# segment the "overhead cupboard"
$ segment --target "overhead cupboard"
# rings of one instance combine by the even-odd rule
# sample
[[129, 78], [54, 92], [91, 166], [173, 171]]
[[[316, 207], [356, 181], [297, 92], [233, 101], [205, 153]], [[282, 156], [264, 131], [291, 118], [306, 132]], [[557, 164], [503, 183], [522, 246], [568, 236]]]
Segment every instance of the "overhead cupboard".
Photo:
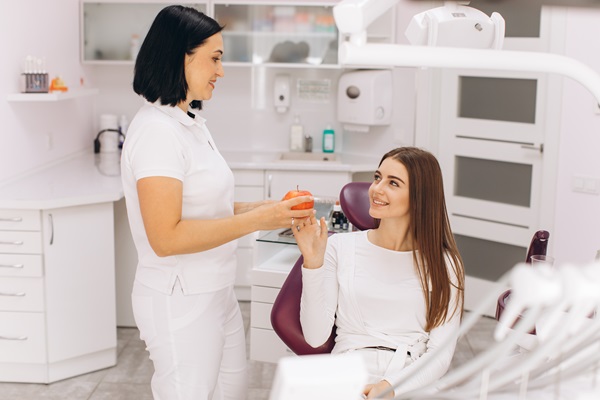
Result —
[[[179, 4], [193, 7], [216, 19], [224, 28], [223, 32], [224, 48], [223, 62], [229, 65], [269, 65], [290, 67], [339, 68], [337, 55], [339, 42], [346, 39], [338, 34], [333, 15], [333, 7], [339, 1], [331, 0], [276, 1], [252, 0], [216, 0], [196, 1], [182, 0]], [[80, 0], [81, 57], [84, 64], [108, 65], [133, 64], [139, 48], [155, 17], [161, 9], [174, 3], [154, 0], [127, 0]], [[389, 12], [374, 22], [368, 32], [368, 42], [393, 43], [395, 13]]]

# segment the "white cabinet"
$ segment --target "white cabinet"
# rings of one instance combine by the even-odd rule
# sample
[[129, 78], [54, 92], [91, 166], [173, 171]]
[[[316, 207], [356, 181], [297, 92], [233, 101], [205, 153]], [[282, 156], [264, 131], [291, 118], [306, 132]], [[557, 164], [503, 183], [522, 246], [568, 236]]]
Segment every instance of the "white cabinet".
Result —
[[[333, 7], [338, 0], [281, 0], [277, 1], [251, 0], [184, 0], [177, 3], [196, 8], [214, 18], [225, 27], [223, 34], [225, 52], [222, 59], [228, 65], [270, 65], [281, 67], [339, 68], [338, 59], [339, 41], [347, 39], [339, 36], [333, 16]], [[171, 3], [160, 0], [81, 0], [80, 49], [82, 62], [88, 64], [133, 64], [132, 39], [141, 44], [155, 17], [160, 10]], [[395, 12], [389, 12], [372, 23], [367, 32], [368, 42], [389, 43], [394, 41]]]
[[116, 341], [113, 206], [112, 202], [44, 210], [0, 209], [0, 381], [47, 383], [116, 365]]
[[234, 1], [215, 1], [213, 7], [215, 19], [225, 26], [223, 33], [224, 46], [226, 50], [223, 56], [223, 62], [249, 64], [284, 64], [303, 65], [312, 67], [321, 66], [337, 66], [338, 34], [333, 16], [332, 7], [336, 2], [320, 2], [325, 4], [311, 4], [288, 1], [273, 2], [268, 4]]
[[[252, 266], [254, 243], [259, 233], [255, 232], [238, 239], [238, 246], [236, 251], [237, 259], [237, 266], [235, 286], [235, 290], [238, 300], [246, 301], [250, 300], [250, 273]], [[235, 194], [234, 201], [239, 202], [253, 202], [263, 200], [264, 184], [264, 170], [234, 170], [235, 188]]]
[[[86, 64], [134, 64], [134, 59], [132, 55], [132, 40], [137, 40], [137, 46], [141, 45], [154, 19], [160, 10], [173, 3], [162, 0], [130, 0], [126, 1], [104, 0], [82, 0], [80, 6], [80, 28], [81, 61]], [[177, 3], [193, 7], [205, 13], [207, 12], [207, 2], [183, 0]]]
[[281, 340], [273, 330], [270, 320], [272, 306], [287, 276], [301, 254], [296, 245], [283, 242], [278, 243], [277, 239], [270, 239], [277, 237], [277, 233], [270, 233], [267, 238], [263, 236], [257, 242], [255, 257], [255, 265], [251, 273], [252, 290], [251, 295], [250, 338], [250, 351], [249, 358], [258, 361], [275, 363], [282, 357], [294, 354]]
[[265, 198], [270, 199], [282, 199], [285, 194], [289, 191], [298, 188], [302, 190], [308, 190], [316, 197], [331, 197], [338, 198], [340, 191], [345, 184], [352, 181], [352, 173], [347, 171], [328, 171], [288, 170], [265, 170]]

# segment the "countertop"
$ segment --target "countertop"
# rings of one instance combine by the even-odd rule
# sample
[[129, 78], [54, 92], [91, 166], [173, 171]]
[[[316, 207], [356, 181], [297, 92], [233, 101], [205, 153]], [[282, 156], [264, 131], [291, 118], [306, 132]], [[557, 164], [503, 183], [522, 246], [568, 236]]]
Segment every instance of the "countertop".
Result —
[[68, 157], [8, 182], [0, 187], [0, 208], [9, 209], [52, 209], [73, 206], [117, 201], [124, 196], [120, 176], [119, 153], [94, 154], [86, 152], [76, 154]]
[[[310, 153], [290, 153], [278, 151], [220, 151], [227, 162], [231, 169], [299, 170], [312, 171], [367, 172], [375, 171], [378, 163], [380, 159], [376, 157], [342, 153], [333, 153], [331, 154], [318, 152]], [[300, 157], [307, 155], [316, 158], [330, 157], [334, 156], [336, 161], [325, 161], [294, 159], [282, 159], [282, 156], [296, 156]]]
[[[118, 201], [124, 196], [120, 176], [120, 153], [106, 153], [94, 154], [87, 152], [81, 152], [67, 157], [19, 177], [10, 180], [0, 185], [0, 208], [9, 209], [49, 209], [114, 201]], [[251, 152], [233, 151], [221, 151], [231, 169], [288, 170], [357, 172], [374, 171], [379, 160], [372, 157], [335, 153], [335, 161], [281, 159], [282, 155], [290, 154], [274, 151]], [[312, 153], [311, 157], [332, 156], [324, 153]]]

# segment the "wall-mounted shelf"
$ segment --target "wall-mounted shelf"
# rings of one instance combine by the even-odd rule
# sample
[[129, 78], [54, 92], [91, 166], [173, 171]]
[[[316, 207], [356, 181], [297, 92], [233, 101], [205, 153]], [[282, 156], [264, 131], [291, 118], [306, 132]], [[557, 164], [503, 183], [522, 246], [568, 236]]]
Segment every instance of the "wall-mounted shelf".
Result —
[[12, 102], [53, 102], [77, 98], [95, 95], [98, 94], [99, 90], [94, 88], [82, 89], [70, 90], [66, 92], [42, 93], [16, 93], [7, 95], [7, 101]]

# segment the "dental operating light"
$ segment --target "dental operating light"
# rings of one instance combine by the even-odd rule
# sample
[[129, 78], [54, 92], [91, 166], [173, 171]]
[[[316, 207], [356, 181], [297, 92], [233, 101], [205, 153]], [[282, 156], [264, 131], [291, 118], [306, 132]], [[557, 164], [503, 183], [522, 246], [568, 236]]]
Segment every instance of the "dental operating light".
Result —
[[344, 67], [355, 68], [410, 67], [454, 68], [552, 73], [563, 75], [575, 80], [588, 89], [600, 104], [600, 77], [593, 69], [574, 59], [556, 54], [536, 52], [456, 47], [439, 47], [419, 45], [409, 45], [374, 43], [367, 43], [366, 30], [369, 24], [396, 4], [399, 0], [343, 0], [333, 8], [334, 17], [340, 34], [347, 36], [348, 40], [341, 43], [338, 54], [339, 63]]

